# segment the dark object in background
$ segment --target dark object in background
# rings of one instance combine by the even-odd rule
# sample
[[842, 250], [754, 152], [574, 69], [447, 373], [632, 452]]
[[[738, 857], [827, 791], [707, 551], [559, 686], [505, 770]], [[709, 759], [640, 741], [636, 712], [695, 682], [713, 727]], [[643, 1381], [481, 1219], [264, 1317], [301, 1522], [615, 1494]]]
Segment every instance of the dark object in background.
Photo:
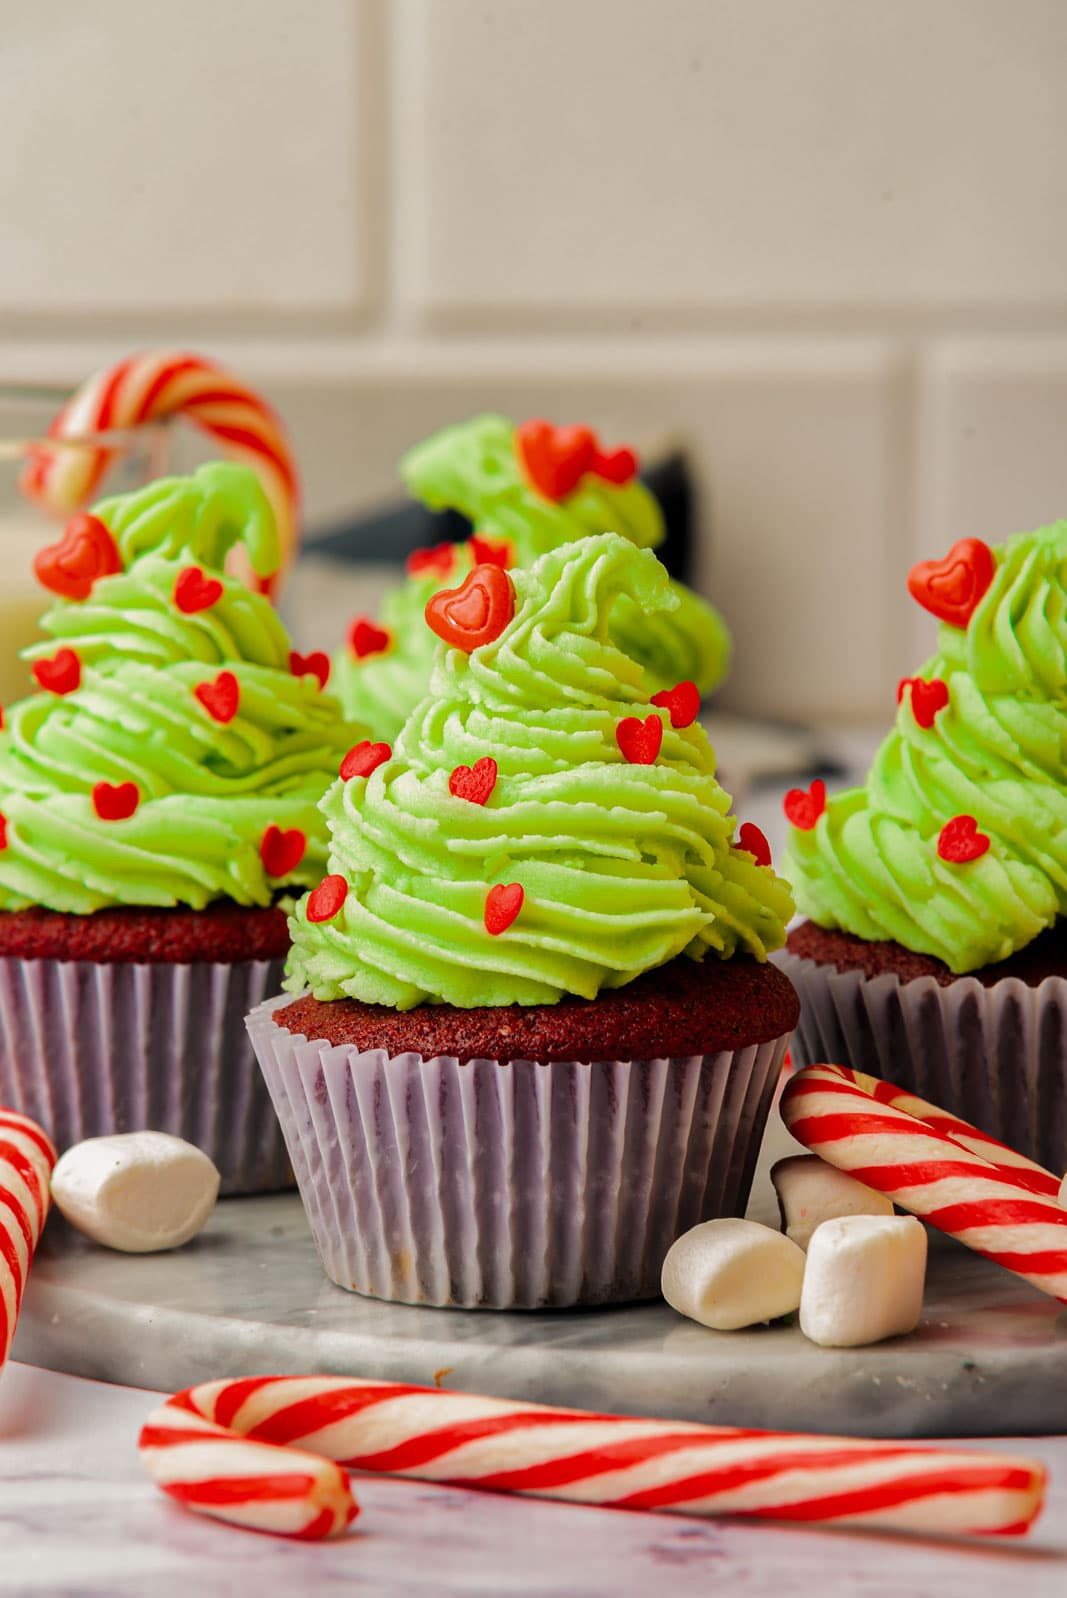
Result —
[[[311, 530], [304, 545], [308, 554], [327, 557], [348, 564], [395, 562], [400, 565], [413, 551], [445, 541], [463, 541], [473, 531], [467, 519], [456, 511], [432, 512], [414, 501], [367, 512], [320, 530]], [[676, 452], [642, 472], [641, 479], [659, 502], [665, 519], [666, 536], [657, 553], [673, 577], [687, 582], [691, 570], [694, 535], [695, 493], [685, 455]]]

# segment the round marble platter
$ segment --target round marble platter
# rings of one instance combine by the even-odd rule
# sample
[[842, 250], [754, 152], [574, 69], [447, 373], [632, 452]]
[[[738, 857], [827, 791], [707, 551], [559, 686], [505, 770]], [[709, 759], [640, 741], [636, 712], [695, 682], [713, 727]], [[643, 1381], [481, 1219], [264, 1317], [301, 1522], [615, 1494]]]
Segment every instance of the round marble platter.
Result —
[[366, 1300], [331, 1285], [321, 1273], [299, 1199], [294, 1194], [221, 1201], [204, 1233], [180, 1251], [133, 1257], [97, 1248], [52, 1215], [29, 1278], [13, 1352], [16, 1359], [72, 1374], [169, 1391], [214, 1377], [274, 1373], [349, 1373], [594, 1409], [778, 1429], [909, 1437], [1067, 1432], [1067, 1311], [1025, 1283], [947, 1240], [932, 1236], [924, 1317], [914, 1335], [859, 1350], [826, 1350], [809, 1343], [795, 1325], [780, 1324], [733, 1334], [714, 1333], [682, 1319], [662, 1303], [592, 1310], [521, 1313], [427, 1309]]

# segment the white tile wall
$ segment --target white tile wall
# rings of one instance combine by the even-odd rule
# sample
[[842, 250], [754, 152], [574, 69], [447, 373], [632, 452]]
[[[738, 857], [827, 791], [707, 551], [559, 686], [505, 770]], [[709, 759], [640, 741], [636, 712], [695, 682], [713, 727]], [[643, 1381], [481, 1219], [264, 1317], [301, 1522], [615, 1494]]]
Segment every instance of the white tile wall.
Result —
[[928, 650], [931, 633], [903, 589], [909, 563], [973, 531], [992, 538], [1067, 508], [1067, 95], [1067, 5], [1057, 0], [488, 0], [184, 0], [178, 7], [127, 0], [8, 7], [0, 35], [0, 378], [71, 379], [143, 342], [192, 341], [266, 387], [291, 421], [304, 464], [312, 520], [395, 493], [395, 455], [427, 430], [483, 407], [588, 420], [649, 450], [677, 441], [691, 449], [702, 491], [701, 585], [721, 603], [737, 633], [737, 664], [725, 698], [737, 709], [841, 719], [886, 712], [896, 679]]

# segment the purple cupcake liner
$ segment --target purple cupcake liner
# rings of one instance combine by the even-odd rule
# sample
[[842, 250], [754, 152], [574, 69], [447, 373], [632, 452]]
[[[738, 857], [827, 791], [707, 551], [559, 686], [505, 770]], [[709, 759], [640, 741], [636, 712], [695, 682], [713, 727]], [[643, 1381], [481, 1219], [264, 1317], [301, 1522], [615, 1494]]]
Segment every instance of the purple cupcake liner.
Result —
[[293, 1185], [288, 1155], [244, 1028], [245, 1013], [279, 988], [284, 960], [145, 964], [27, 959], [0, 956], [0, 1102], [32, 1117], [49, 1132], [60, 1151], [85, 1138], [140, 1129], [161, 1130], [181, 1137], [205, 1151], [220, 1170], [222, 1193], [268, 1192]]
[[870, 979], [857, 971], [844, 971], [782, 951], [773, 957], [801, 996], [801, 1016], [790, 1048], [795, 1064], [838, 1063], [884, 1078], [957, 1115], [1059, 1175], [1067, 1166], [1067, 978], [1048, 977], [1035, 988], [1012, 976], [987, 987], [973, 977], [961, 976], [945, 987], [927, 975], [903, 983], [891, 972]]
[[286, 996], [259, 1006], [248, 1018], [247, 1027], [282, 1127], [319, 1256], [327, 1276], [341, 1287], [384, 1300], [441, 1306], [530, 1309], [627, 1301], [659, 1296], [662, 1260], [674, 1238], [704, 1219], [743, 1212], [788, 1037], [741, 1050], [693, 1057], [589, 1064], [457, 1059], [359, 1050], [291, 1033], [272, 1020], [273, 1010], [292, 1000]]

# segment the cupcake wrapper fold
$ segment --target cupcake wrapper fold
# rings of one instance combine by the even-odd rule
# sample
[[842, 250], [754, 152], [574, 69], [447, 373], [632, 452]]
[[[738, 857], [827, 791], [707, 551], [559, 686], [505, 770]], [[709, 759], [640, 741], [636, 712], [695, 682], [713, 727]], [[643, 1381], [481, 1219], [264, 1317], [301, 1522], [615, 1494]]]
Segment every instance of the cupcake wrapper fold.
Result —
[[183, 1138], [205, 1151], [220, 1170], [222, 1193], [267, 1192], [293, 1185], [288, 1155], [243, 1026], [246, 1012], [279, 987], [284, 960], [175, 964], [107, 963], [0, 957], [0, 1102], [38, 1120], [62, 1150], [85, 1138], [142, 1129], [165, 1131]]
[[868, 978], [858, 971], [844, 971], [782, 951], [772, 957], [793, 983], [801, 999], [801, 1016], [790, 1048], [795, 1064], [840, 1063], [889, 1080], [966, 1120], [1057, 1174], [1067, 1168], [1067, 978], [1049, 977], [1036, 988], [1010, 976], [989, 987], [966, 975], [943, 987], [929, 976], [902, 983], [894, 973]]
[[281, 1124], [323, 1269], [336, 1284], [369, 1296], [412, 1304], [497, 1308], [544, 1308], [658, 1297], [663, 1256], [675, 1237], [705, 1218], [742, 1213], [788, 1037], [734, 1052], [684, 1058], [578, 1064], [476, 1059], [460, 1066], [455, 1058], [367, 1051], [292, 1034], [271, 1019], [285, 997], [261, 1005], [248, 1019], [248, 1029]]

